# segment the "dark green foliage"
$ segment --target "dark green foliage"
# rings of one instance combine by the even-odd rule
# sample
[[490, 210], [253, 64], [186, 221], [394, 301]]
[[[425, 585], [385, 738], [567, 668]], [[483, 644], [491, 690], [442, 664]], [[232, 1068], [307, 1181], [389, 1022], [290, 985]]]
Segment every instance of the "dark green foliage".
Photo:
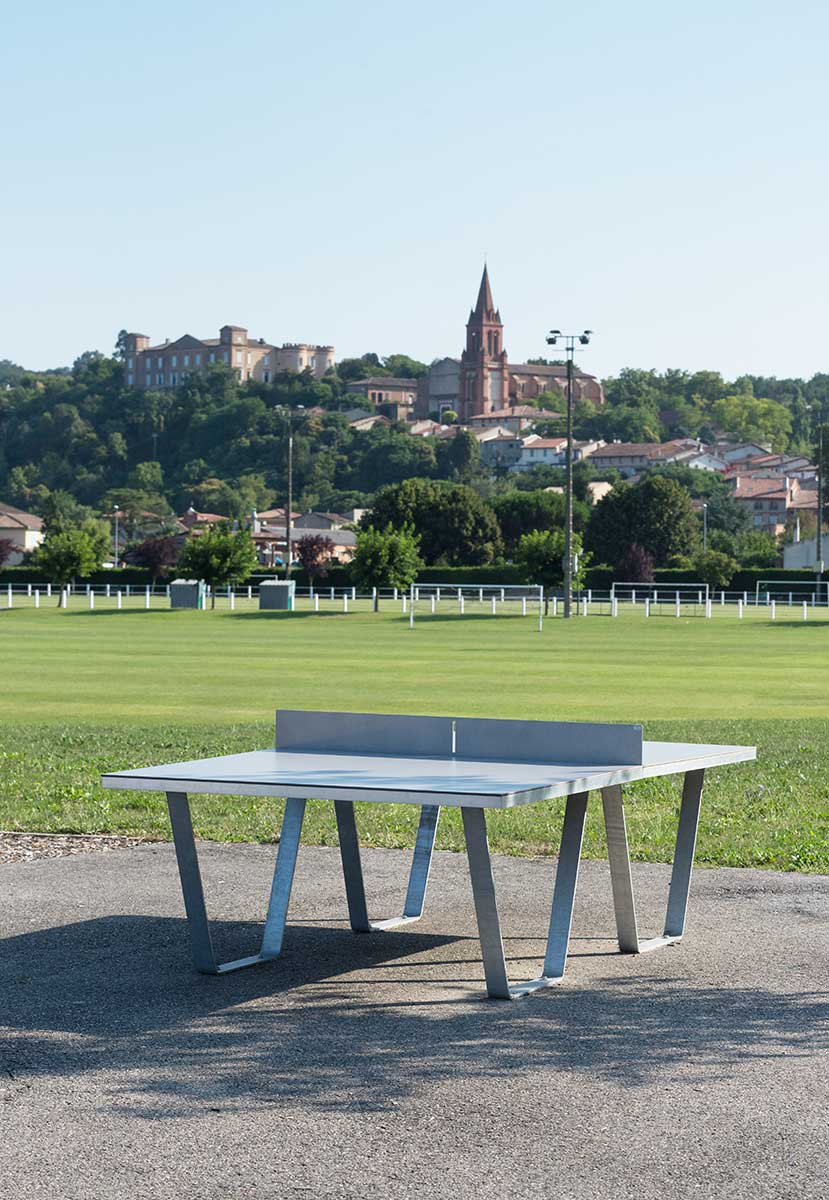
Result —
[[666, 565], [673, 556], [693, 554], [699, 542], [699, 523], [689, 495], [676, 481], [656, 475], [649, 475], [637, 484], [622, 484], [615, 488], [592, 510], [586, 537], [587, 544], [597, 560], [617, 564], [629, 545], [640, 544], [653, 558], [657, 566]]
[[491, 508], [468, 486], [421, 479], [409, 479], [399, 484], [382, 488], [375, 497], [370, 514], [364, 521], [365, 526], [399, 529], [409, 526], [420, 536], [420, 550], [426, 564], [467, 565], [484, 565], [492, 562], [501, 554], [503, 546], [499, 524]]
[[[419, 537], [409, 525], [395, 529], [388, 525], [383, 529], [368, 525], [358, 532], [356, 552], [350, 565], [350, 576], [359, 588], [368, 590], [386, 587], [405, 589], [411, 585], [423, 563], [419, 553]], [[379, 593], [375, 591], [374, 604], [375, 612], [379, 607]]]

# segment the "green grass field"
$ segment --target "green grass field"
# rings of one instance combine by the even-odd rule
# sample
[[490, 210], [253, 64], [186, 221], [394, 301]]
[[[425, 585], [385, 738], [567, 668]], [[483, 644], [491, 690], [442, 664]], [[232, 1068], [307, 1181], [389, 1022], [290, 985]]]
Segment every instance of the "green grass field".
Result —
[[[164, 796], [102, 791], [98, 776], [108, 770], [268, 745], [277, 706], [517, 717], [643, 721], [647, 737], [758, 744], [759, 763], [712, 771], [707, 786], [698, 857], [700, 862], [817, 871], [829, 870], [829, 619], [812, 611], [803, 623], [799, 609], [779, 608], [774, 623], [763, 608], [738, 621], [735, 610], [714, 608], [713, 620], [690, 614], [677, 620], [670, 606], [646, 620], [640, 607], [570, 621], [548, 620], [539, 634], [535, 616], [497, 615], [469, 603], [463, 619], [449, 602], [436, 617], [420, 612], [413, 630], [394, 604], [376, 616], [360, 603], [348, 614], [329, 602], [315, 615], [306, 600], [297, 614], [260, 614], [245, 601], [210, 612], [169, 612], [159, 598], [148, 613], [137, 599], [120, 612], [104, 600], [90, 613], [79, 596], [66, 611], [16, 598], [13, 610], [0, 610], [0, 827], [9, 829], [125, 832], [167, 837]], [[639, 859], [669, 860], [678, 789], [674, 781], [648, 781], [631, 788], [630, 820], [633, 851]], [[263, 800], [204, 796], [194, 808], [200, 835], [230, 840], [270, 840], [279, 827], [281, 806]], [[561, 806], [552, 802], [492, 815], [492, 848], [513, 853], [556, 853]], [[366, 804], [359, 814], [365, 844], [403, 846], [412, 843], [415, 813], [404, 809]], [[336, 834], [329, 804], [310, 804], [306, 840], [334, 843]], [[438, 844], [460, 849], [461, 832], [457, 813], [447, 812]], [[586, 843], [588, 855], [603, 856], [604, 846], [594, 803]]]

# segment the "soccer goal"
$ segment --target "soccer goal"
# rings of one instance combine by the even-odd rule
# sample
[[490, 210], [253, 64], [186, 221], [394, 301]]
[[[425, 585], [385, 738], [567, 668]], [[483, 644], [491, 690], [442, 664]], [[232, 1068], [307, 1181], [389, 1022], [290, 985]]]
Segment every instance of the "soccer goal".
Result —
[[651, 604], [691, 604], [706, 605], [709, 599], [709, 584], [701, 582], [681, 583], [650, 583], [614, 581], [611, 587], [611, 601], [627, 601], [635, 604], [648, 599]]
[[755, 592], [755, 605], [768, 605], [772, 600], [780, 604], [801, 604], [804, 600], [811, 605], [829, 603], [829, 580], [820, 580], [814, 577], [799, 580], [777, 579], [757, 580]]
[[490, 584], [483, 585], [436, 582], [428, 583], [411, 584], [409, 599], [410, 624], [414, 624], [415, 612], [420, 616], [443, 613], [453, 613], [479, 616], [504, 614], [537, 617], [540, 629], [543, 618], [544, 602], [544, 588], [540, 585]]

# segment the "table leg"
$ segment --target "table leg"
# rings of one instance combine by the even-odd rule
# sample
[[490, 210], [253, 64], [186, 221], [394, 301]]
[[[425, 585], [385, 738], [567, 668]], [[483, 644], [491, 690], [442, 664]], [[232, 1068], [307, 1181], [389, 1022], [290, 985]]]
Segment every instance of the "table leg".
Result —
[[488, 992], [492, 998], [520, 998], [537, 990], [555, 985], [563, 978], [568, 950], [586, 815], [588, 792], [570, 795], [567, 800], [552, 906], [543, 971], [541, 977], [510, 987], [508, 984], [486, 833], [484, 809], [461, 808]]
[[497, 999], [511, 999], [512, 994], [508, 981], [486, 830], [485, 813], [482, 808], [461, 807], [461, 811], [474, 901], [488, 996]]
[[199, 972], [210, 974], [223, 974], [275, 958], [281, 950], [288, 904], [294, 873], [306, 801], [289, 799], [286, 804], [261, 952], [222, 964], [217, 963], [213, 949], [187, 794], [168, 792], [167, 798], [194, 963]]
[[352, 802], [334, 801], [351, 928], [356, 932], [381, 931], [417, 921], [422, 916], [440, 810], [439, 806], [422, 806], [420, 819], [402, 916], [371, 922], [368, 915], [357, 831]]
[[624, 953], [645, 953], [680, 940], [683, 935], [699, 818], [705, 770], [688, 771], [685, 776], [664, 931], [661, 936], [645, 939], [639, 938], [632, 883], [631, 869], [621, 786], [603, 788], [602, 794], [619, 948]]

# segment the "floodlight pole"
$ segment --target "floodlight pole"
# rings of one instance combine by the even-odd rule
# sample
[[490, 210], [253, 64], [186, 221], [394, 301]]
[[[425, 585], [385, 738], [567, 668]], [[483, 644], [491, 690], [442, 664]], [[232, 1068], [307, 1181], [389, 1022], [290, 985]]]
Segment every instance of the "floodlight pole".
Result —
[[818, 438], [817, 504], [816, 548], [817, 574], [817, 588], [818, 604], [820, 600], [822, 581], [822, 511], [823, 477], [823, 411], [821, 410], [819, 421]]
[[288, 449], [287, 472], [287, 499], [286, 522], [286, 565], [285, 578], [290, 579], [292, 559], [292, 522], [293, 500], [293, 435], [291, 414], [289, 408], [287, 417], [288, 423]]
[[702, 506], [703, 518], [703, 548], [704, 552], [707, 552], [708, 546], [708, 505], [705, 501]]
[[114, 552], [115, 550], [115, 567], [117, 570], [119, 563], [119, 507], [116, 503], [113, 508], [115, 523]]
[[559, 330], [551, 330], [546, 339], [548, 345], [556, 345], [559, 339], [563, 339], [567, 356], [566, 395], [566, 441], [565, 464], [565, 547], [563, 563], [564, 597], [563, 612], [564, 618], [570, 618], [572, 614], [573, 572], [574, 563], [573, 548], [573, 399], [572, 395], [573, 363], [577, 340], [581, 345], [588, 345], [592, 330], [585, 330], [580, 334], [564, 334]]

